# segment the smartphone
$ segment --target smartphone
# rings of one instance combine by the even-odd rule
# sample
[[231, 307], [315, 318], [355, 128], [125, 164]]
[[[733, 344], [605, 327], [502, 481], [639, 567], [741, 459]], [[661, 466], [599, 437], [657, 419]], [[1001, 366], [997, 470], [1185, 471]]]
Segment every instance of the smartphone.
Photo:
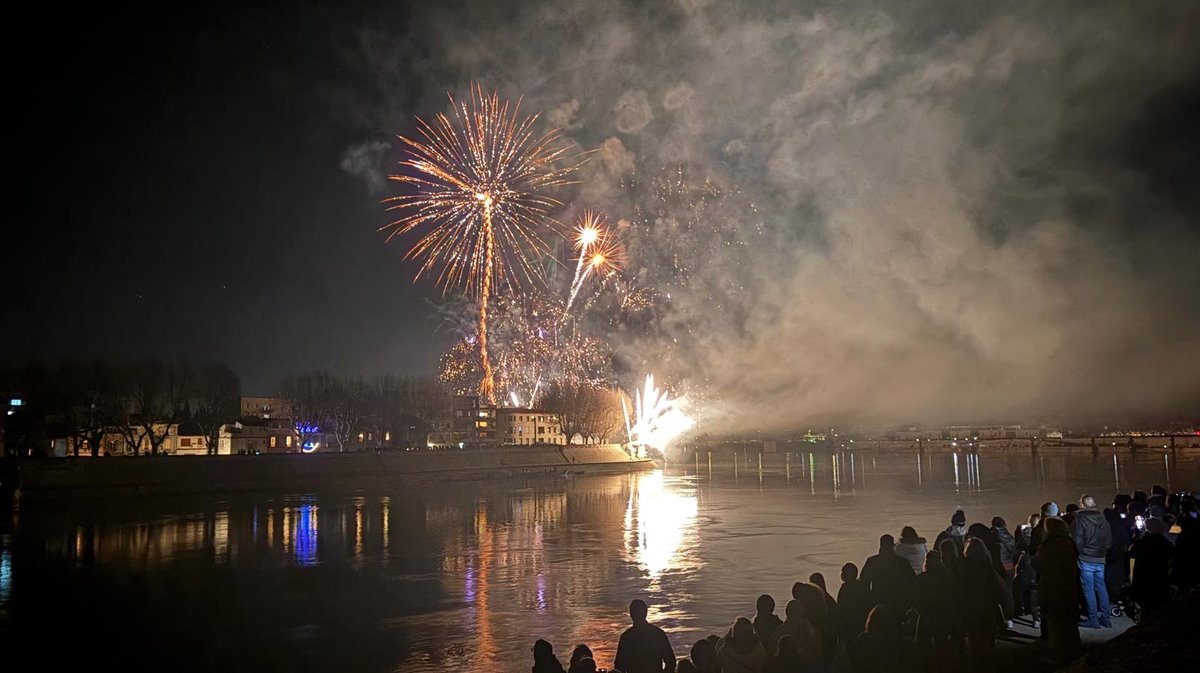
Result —
[[1137, 529], [1142, 530], [1145, 528], [1145, 520], [1143, 516], [1137, 515], [1135, 518], [1135, 525]]

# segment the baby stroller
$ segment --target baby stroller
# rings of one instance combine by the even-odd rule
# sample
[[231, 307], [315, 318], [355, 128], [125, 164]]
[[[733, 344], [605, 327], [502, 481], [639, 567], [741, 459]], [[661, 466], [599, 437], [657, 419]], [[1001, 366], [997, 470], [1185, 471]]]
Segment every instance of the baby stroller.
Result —
[[1121, 589], [1118, 597], [1110, 603], [1110, 613], [1112, 617], [1119, 617], [1123, 615], [1128, 615], [1131, 620], [1136, 624], [1140, 619], [1140, 609], [1133, 597], [1132, 586], [1126, 583]]

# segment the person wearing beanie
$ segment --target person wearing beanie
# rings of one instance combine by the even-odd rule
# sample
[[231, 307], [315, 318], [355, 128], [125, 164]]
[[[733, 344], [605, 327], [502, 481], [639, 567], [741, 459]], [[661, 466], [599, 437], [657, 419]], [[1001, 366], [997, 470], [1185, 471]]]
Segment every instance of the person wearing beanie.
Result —
[[948, 539], [953, 541], [957, 548], [960, 556], [962, 555], [967, 533], [965, 512], [961, 509], [957, 509], [951, 517], [951, 525], [939, 534], [935, 540], [935, 547], [940, 549], [940, 546], [943, 541]]

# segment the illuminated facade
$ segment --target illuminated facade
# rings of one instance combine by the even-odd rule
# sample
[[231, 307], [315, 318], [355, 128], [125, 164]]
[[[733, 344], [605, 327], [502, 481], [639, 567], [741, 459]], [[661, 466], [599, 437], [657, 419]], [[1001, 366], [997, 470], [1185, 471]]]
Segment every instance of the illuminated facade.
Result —
[[435, 422], [428, 439], [429, 448], [444, 448], [474, 446], [526, 445], [566, 445], [567, 439], [563, 432], [560, 414], [544, 410], [480, 405], [478, 396], [456, 396], [453, 401], [448, 415]]

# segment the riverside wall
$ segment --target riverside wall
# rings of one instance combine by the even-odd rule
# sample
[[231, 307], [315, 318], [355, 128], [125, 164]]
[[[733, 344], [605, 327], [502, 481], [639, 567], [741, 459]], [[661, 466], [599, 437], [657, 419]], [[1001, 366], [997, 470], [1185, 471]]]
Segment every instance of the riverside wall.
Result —
[[269, 489], [297, 489], [324, 487], [368, 487], [420, 482], [455, 481], [526, 476], [633, 472], [657, 467], [652, 461], [633, 459], [618, 445], [573, 446], [542, 446], [418, 451], [210, 456], [164, 456], [26, 459], [9, 461], [0, 467], [0, 479], [6, 491], [14, 491], [22, 497], [106, 494], [190, 494]]

